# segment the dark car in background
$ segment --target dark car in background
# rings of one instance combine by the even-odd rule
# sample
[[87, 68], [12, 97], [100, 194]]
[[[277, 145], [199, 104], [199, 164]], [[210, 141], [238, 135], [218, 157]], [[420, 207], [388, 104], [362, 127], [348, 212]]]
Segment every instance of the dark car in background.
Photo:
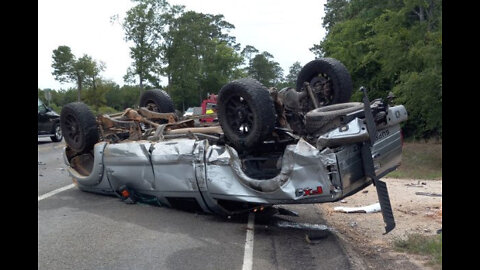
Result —
[[59, 114], [54, 111], [43, 103], [39, 98], [38, 101], [38, 137], [50, 137], [53, 142], [60, 142], [63, 138], [62, 132], [60, 126], [60, 118]]

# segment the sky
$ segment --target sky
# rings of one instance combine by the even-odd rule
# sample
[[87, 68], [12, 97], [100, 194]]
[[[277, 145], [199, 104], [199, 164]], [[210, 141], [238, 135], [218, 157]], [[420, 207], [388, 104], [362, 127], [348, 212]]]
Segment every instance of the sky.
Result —
[[[48, 88], [58, 90], [76, 86], [71, 83], [60, 83], [55, 80], [52, 74], [52, 53], [58, 46], [65, 45], [71, 48], [73, 54], [78, 58], [86, 54], [98, 61], [106, 63], [106, 69], [100, 74], [104, 79], [111, 80], [120, 85], [124, 85], [123, 77], [132, 61], [129, 55], [129, 49], [130, 43], [125, 42], [123, 30], [119, 24], [110, 22], [110, 17], [118, 14], [121, 20], [127, 11], [135, 5], [129, 0], [38, 0], [38, 88], [43, 89]], [[177, 4], [184, 5], [187, 10], [217, 15], [222, 14], [225, 20], [236, 27], [229, 34], [235, 36], [242, 49], [247, 45], [252, 45], [261, 52], [267, 51], [274, 56], [274, 61], [278, 62], [284, 71], [284, 75], [288, 74], [289, 67], [297, 60], [303, 65], [314, 59], [314, 55], [309, 49], [320, 42], [325, 37], [325, 30], [322, 26], [325, 0], [298, 0], [294, 1], [260, 0], [167, 0], [171, 4]], [[163, 80], [160, 84], [165, 85], [167, 80]]]

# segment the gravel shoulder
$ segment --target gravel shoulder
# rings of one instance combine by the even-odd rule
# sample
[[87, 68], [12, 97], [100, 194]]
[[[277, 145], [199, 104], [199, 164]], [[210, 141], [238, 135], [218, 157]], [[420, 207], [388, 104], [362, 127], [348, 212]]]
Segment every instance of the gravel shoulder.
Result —
[[[363, 190], [339, 202], [316, 205], [322, 213], [328, 225], [335, 228], [346, 246], [358, 254], [367, 269], [405, 269], [409, 270], [420, 269], [433, 269], [425, 264], [427, 260], [423, 256], [401, 253], [394, 251], [394, 241], [398, 239], [404, 239], [411, 234], [435, 235], [442, 227], [442, 180], [390, 179], [384, 178], [388, 188], [396, 224], [396, 228], [384, 236], [384, 223], [381, 213], [345, 213], [333, 210], [336, 206], [351, 207], [357, 207], [370, 205], [379, 202], [375, 187], [371, 185]], [[433, 194], [441, 196], [428, 196]]]

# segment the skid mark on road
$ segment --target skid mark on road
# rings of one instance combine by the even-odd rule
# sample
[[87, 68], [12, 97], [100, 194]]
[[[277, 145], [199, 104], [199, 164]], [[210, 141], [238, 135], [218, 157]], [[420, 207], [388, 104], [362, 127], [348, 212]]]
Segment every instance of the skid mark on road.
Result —
[[65, 186], [61, 188], [57, 189], [42, 195], [38, 196], [38, 201], [40, 201], [47, 198], [52, 196], [61, 192], [72, 188], [76, 186], [74, 184], [70, 184], [70, 185]]

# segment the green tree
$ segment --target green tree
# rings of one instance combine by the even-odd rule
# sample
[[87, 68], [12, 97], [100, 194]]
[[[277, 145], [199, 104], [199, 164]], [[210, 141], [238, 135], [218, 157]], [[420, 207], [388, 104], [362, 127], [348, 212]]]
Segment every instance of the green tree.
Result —
[[300, 62], [296, 61], [291, 65], [289, 69], [289, 73], [285, 78], [286, 83], [290, 86], [294, 87], [296, 84], [297, 79], [298, 75], [302, 68], [302, 66]]
[[273, 60], [273, 55], [265, 51], [260, 54], [255, 55], [250, 61], [249, 65], [247, 68], [248, 75], [257, 80], [266, 86], [269, 87], [275, 86], [276, 84], [280, 83], [283, 77], [283, 71], [279, 64]]
[[106, 106], [112, 107], [113, 108], [117, 110], [120, 110], [125, 109], [122, 105], [122, 97], [120, 89], [120, 86], [117, 84], [112, 84], [110, 88], [109, 86], [108, 89], [105, 94]]
[[211, 42], [211, 48], [205, 51], [203, 58], [202, 69], [203, 73], [200, 82], [200, 97], [205, 96], [206, 92], [213, 93], [218, 92], [223, 85], [234, 79], [240, 78], [239, 67], [244, 59], [235, 51], [234, 47], [229, 46], [225, 41], [214, 39]]
[[[333, 21], [327, 21], [324, 17], [324, 25], [329, 25], [329, 30], [324, 40], [313, 46], [311, 50], [319, 57], [326, 56], [336, 58], [343, 62], [351, 73], [355, 89], [361, 86], [368, 87], [370, 98], [386, 97], [389, 91], [393, 91], [397, 95], [397, 100], [405, 105], [409, 113], [409, 119], [404, 126], [404, 132], [407, 137], [426, 138], [441, 136], [442, 132], [441, 116], [442, 112], [442, 12], [440, 0], [353, 0], [351, 1], [330, 1], [341, 5], [334, 8], [340, 11], [341, 16], [334, 17]], [[360, 93], [356, 90], [352, 100], [360, 100]]]
[[118, 108], [122, 110], [126, 108], [132, 108], [136, 106], [136, 101], [144, 90], [137, 86], [136, 86], [125, 85], [120, 88], [121, 94], [121, 106]]
[[88, 84], [95, 90], [97, 87], [97, 82], [102, 81], [101, 76], [100, 78], [100, 73], [105, 70], [106, 66], [105, 62], [99, 61], [100, 62], [95, 61], [89, 57], [90, 59], [90, 64], [87, 68], [86, 72], [89, 80], [88, 79]]
[[77, 100], [77, 96], [78, 92], [76, 88], [70, 88], [66, 90], [60, 89], [61, 90], [47, 89], [38, 89], [38, 98], [42, 100], [46, 105], [47, 103], [44, 96], [44, 91], [49, 90], [51, 94], [51, 100], [50, 105], [56, 112], [60, 113], [62, 106], [63, 106], [68, 103], [74, 102]]
[[215, 93], [226, 83], [238, 75], [238, 67], [242, 62], [242, 58], [237, 51], [238, 47], [235, 43], [235, 38], [229, 35], [228, 31], [235, 27], [231, 24], [225, 21], [223, 15], [212, 15], [188, 11], [171, 20], [169, 31], [165, 34], [165, 38], [168, 42], [164, 48], [164, 62], [169, 64], [163, 69], [169, 78], [169, 84], [167, 88], [178, 108], [184, 109], [189, 106], [198, 106], [208, 93]]
[[405, 135], [410, 137], [419, 138], [441, 137], [442, 133], [442, 54], [441, 1], [431, 1], [407, 0], [399, 9], [386, 11], [374, 21], [373, 28], [377, 35], [371, 41], [378, 50], [375, 56], [382, 67], [382, 76], [394, 74], [393, 92], [398, 96], [399, 101], [407, 107], [410, 121], [405, 124]]
[[62, 92], [62, 96], [61, 103], [57, 105], [61, 105], [62, 106], [69, 103], [74, 102], [76, 101], [78, 92], [77, 89], [73, 88], [70, 88]]
[[105, 85], [106, 90], [105, 94], [106, 106], [110, 107], [117, 111], [121, 111], [127, 108], [134, 108], [138, 105], [137, 102], [141, 91], [139, 86], [126, 85], [120, 86], [112, 82], [106, 82]]
[[245, 60], [247, 65], [249, 64], [252, 58], [255, 55], [259, 53], [258, 48], [257, 50], [254, 46], [248, 45], [246, 45], [244, 49], [243, 49], [241, 53], [242, 57], [244, 57]]
[[107, 102], [106, 95], [112, 89], [118, 88], [117, 84], [111, 81], [105, 81], [100, 79], [96, 79], [95, 86], [96, 87], [93, 86], [85, 90], [83, 98], [85, 102], [86, 103], [94, 108], [96, 111], [101, 107], [107, 106]]
[[[127, 11], [126, 16], [121, 24], [125, 32], [125, 40], [134, 43], [130, 48], [130, 56], [134, 60], [123, 79], [127, 82], [132, 83], [136, 82], [136, 76], [138, 76], [138, 81], [141, 89], [144, 89], [144, 82], [147, 82], [159, 88], [161, 68], [159, 64], [161, 50], [162, 36], [165, 30], [166, 25], [166, 21], [162, 15], [168, 11], [170, 6], [166, 0], [131, 0], [138, 4]], [[112, 22], [119, 18], [113, 15]]]
[[71, 51], [70, 47], [66, 46], [60, 46], [53, 51], [53, 61], [52, 66], [53, 70], [52, 75], [60, 82], [70, 82], [75, 80], [74, 71], [75, 57]]
[[62, 82], [73, 82], [77, 84], [77, 101], [81, 101], [82, 91], [84, 84], [92, 83], [94, 84], [94, 79], [98, 77], [100, 72], [104, 69], [104, 64], [99, 64], [89, 56], [85, 54], [77, 60], [75, 56], [71, 51], [70, 47], [66, 46], [59, 46], [57, 49], [53, 50], [53, 61], [52, 66], [53, 70], [52, 74], [57, 81]]
[[349, 0], [327, 0], [327, 1], [324, 5], [325, 16], [323, 17], [322, 26], [329, 32], [337, 22], [340, 22], [344, 20], [346, 15], [346, 8], [348, 4]]

